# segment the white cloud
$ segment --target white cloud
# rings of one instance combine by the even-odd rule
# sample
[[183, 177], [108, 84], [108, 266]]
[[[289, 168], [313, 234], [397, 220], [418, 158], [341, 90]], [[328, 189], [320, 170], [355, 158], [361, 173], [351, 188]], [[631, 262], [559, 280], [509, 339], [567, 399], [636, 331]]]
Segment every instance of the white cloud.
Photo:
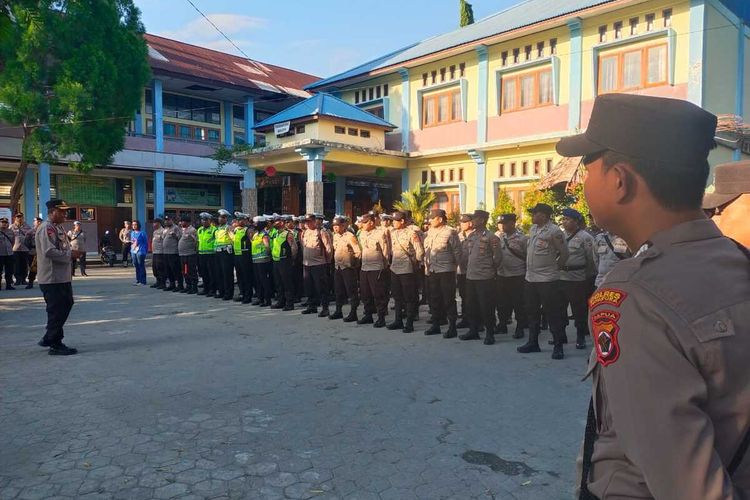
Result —
[[200, 17], [192, 20], [178, 29], [159, 33], [160, 36], [222, 51], [235, 53], [238, 51], [207, 21], [209, 20], [214, 24], [236, 44], [244, 50], [252, 46], [254, 42], [248, 39], [249, 32], [265, 28], [268, 24], [268, 20], [264, 18], [235, 14], [207, 14], [207, 19]]

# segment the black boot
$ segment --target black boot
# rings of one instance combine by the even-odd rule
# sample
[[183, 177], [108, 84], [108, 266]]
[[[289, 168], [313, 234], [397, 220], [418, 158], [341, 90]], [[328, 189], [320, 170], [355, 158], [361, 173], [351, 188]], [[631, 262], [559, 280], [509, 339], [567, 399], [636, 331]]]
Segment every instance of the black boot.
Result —
[[403, 333], [410, 333], [414, 331], [413, 323], [413, 319], [407, 317], [407, 319], [404, 326], [402, 330]]
[[329, 319], [332, 320], [342, 319], [343, 318], [342, 307], [341, 305], [337, 305], [335, 310], [334, 313], [329, 316]]
[[374, 323], [372, 314], [370, 313], [365, 313], [365, 314], [362, 318], [357, 321], [357, 324], [363, 325], [366, 324], [370, 324]]
[[[568, 342], [567, 334], [563, 336], [562, 344], [567, 344]], [[555, 345], [555, 343], [554, 339], [550, 339], [548, 342], [549, 345]]]
[[301, 313], [301, 314], [306, 315], [313, 314], [317, 313], [317, 307], [313, 307], [308, 305]]
[[197, 296], [198, 295], [204, 296], [207, 295], [207, 292], [205, 288], [204, 288], [197, 292]]
[[183, 285], [178, 285], [177, 289], [174, 291], [181, 293], [187, 293], [189, 289], [190, 288], [187, 288]]
[[484, 345], [493, 345], [495, 342], [494, 334], [490, 333], [488, 333], [485, 337], [484, 341]]
[[586, 336], [582, 335], [578, 335], [577, 338], [576, 345], [576, 349], [586, 349]]
[[461, 320], [457, 323], [456, 328], [460, 329], [469, 328], [470, 326], [469, 322], [467, 318], [461, 318]]
[[386, 324], [385, 319], [385, 315], [379, 314], [377, 320], [373, 325], [374, 328], [381, 328], [385, 326]]
[[480, 338], [476, 328], [475, 327], [471, 327], [468, 332], [459, 336], [458, 335], [459, 340], [465, 341], [472, 340], [480, 340]]
[[343, 322], [347, 323], [354, 322], [358, 322], [357, 307], [358, 306], [352, 306], [349, 313], [345, 318], [344, 316]]
[[243, 298], [241, 295], [240, 296], [234, 297], [233, 300], [235, 302], [242, 302]]
[[330, 313], [329, 308], [328, 306], [323, 306], [320, 312], [319, 314], [318, 312], [318, 317], [322, 318], [324, 317], [328, 317]]
[[197, 286], [198, 285], [193, 285], [188, 288], [187, 294], [194, 295], [198, 293]]
[[530, 353], [541, 352], [538, 342], [539, 330], [530, 329], [529, 338], [528, 342], [521, 346], [517, 347], [517, 352], [522, 353]]
[[282, 309], [284, 306], [284, 304], [280, 302], [282, 301], [277, 301], [277, 302], [271, 305], [271, 309]]
[[449, 326], [443, 337], [444, 338], [448, 339], [457, 337], [457, 328], [456, 319], [451, 319], [449, 322]]
[[560, 360], [564, 359], [563, 345], [556, 345], [553, 349], [553, 354], [552, 352], [551, 358], [556, 360]]
[[294, 310], [294, 304], [290, 302], [283, 307], [282, 311], [290, 311]]
[[520, 339], [524, 337], [524, 328], [517, 326], [513, 336], [514, 339]]
[[392, 330], [403, 329], [404, 325], [402, 319], [402, 314], [400, 306], [397, 305], [395, 313], [395, 318], [393, 322], [388, 324], [386, 327], [388, 330]]
[[430, 336], [431, 335], [440, 335], [441, 331], [440, 326], [438, 321], [433, 321], [432, 324], [429, 329], [427, 329], [424, 333], [424, 335]]
[[497, 327], [496, 325], [495, 334], [501, 335], [508, 334], [508, 328], [504, 321], [499, 321]]

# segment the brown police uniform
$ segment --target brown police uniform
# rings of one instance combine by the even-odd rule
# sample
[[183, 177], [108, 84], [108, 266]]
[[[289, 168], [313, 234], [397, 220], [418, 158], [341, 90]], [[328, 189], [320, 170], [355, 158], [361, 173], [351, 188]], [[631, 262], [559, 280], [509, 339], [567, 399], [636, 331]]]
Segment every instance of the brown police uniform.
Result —
[[333, 237], [334, 259], [334, 286], [336, 305], [336, 312], [334, 316], [338, 317], [344, 304], [348, 301], [351, 307], [349, 314], [345, 319], [346, 322], [356, 321], [359, 304], [358, 268], [361, 257], [361, 251], [357, 237], [348, 230], [340, 234], [334, 233]]
[[360, 273], [360, 293], [364, 308], [364, 320], [372, 317], [373, 313], [377, 313], [379, 323], [384, 323], [384, 319], [387, 314], [388, 299], [385, 276], [388, 272], [388, 262], [391, 255], [385, 228], [374, 228], [370, 231], [364, 230], [360, 231], [359, 240], [362, 252], [362, 265]]
[[[391, 265], [391, 290], [395, 304], [395, 319], [393, 323], [389, 324], [388, 328], [392, 330], [404, 328], [403, 319], [406, 319], [406, 327], [407, 333], [413, 331], [413, 323], [417, 315], [418, 292], [416, 276], [419, 271], [421, 263], [424, 257], [424, 249], [420, 237], [412, 228], [391, 229], [392, 260]], [[405, 311], [406, 317], [402, 318]], [[396, 217], [402, 217], [398, 213]]]
[[[445, 225], [438, 228], [430, 228], [425, 237], [424, 245], [425, 253], [425, 273], [429, 282], [432, 326], [425, 334], [435, 334], [440, 333], [440, 320], [446, 316], [449, 322], [449, 337], [455, 337], [455, 332], [457, 315], [456, 300], [456, 275], [457, 265], [461, 262], [462, 250], [457, 231], [449, 226]], [[440, 216], [445, 216], [445, 212], [441, 210]]]
[[462, 340], [479, 339], [478, 331], [481, 324], [485, 327], [485, 344], [494, 344], [495, 316], [495, 298], [494, 294], [496, 290], [495, 277], [502, 263], [503, 257], [499, 238], [485, 227], [477, 227], [467, 237], [464, 241], [462, 254], [466, 271], [466, 293], [467, 301], [472, 305], [469, 316], [470, 330], [467, 334], [458, 337]]

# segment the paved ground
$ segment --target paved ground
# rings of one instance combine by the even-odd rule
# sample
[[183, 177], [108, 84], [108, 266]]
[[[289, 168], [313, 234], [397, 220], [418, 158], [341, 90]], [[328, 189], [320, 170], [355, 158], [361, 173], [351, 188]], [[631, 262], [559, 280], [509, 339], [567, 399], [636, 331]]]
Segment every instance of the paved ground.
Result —
[[552, 361], [545, 341], [545, 353], [521, 356], [515, 352], [516, 341], [505, 337], [495, 346], [423, 336], [424, 322], [419, 322], [419, 333], [403, 334], [266, 309], [130, 286], [132, 270], [91, 269], [91, 278], [75, 280], [76, 304], [67, 326], [67, 343], [80, 349], [79, 356], [53, 358], [36, 345], [46, 319], [39, 290], [0, 293], [0, 498], [316, 498], [399, 499], [422, 498], [571, 499], [575, 458], [585, 421], [588, 384], [579, 381], [585, 369], [585, 352], [569, 350], [566, 361]]

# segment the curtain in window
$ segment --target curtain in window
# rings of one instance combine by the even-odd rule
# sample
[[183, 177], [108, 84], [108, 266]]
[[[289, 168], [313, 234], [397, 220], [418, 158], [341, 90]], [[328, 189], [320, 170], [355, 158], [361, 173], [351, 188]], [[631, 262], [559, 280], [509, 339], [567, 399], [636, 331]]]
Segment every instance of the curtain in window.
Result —
[[614, 55], [609, 57], [604, 57], [600, 59], [600, 83], [599, 81], [600, 92], [604, 93], [609, 92], [617, 88], [618, 73], [617, 69], [618, 63], [618, 58]]
[[647, 50], [648, 58], [648, 69], [647, 82], [650, 84], [664, 82], [667, 80], [667, 48], [664, 44], [660, 46], [654, 47]]
[[429, 125], [433, 124], [435, 120], [433, 103], [434, 99], [424, 99], [425, 115], [425, 125]]
[[451, 120], [454, 121], [460, 120], [462, 118], [461, 105], [461, 95], [460, 91], [452, 92], [451, 99], [452, 97], [451, 116]]
[[514, 108], [516, 104], [516, 79], [504, 79], [503, 82], [502, 109], [504, 111], [509, 110]]
[[438, 99], [438, 105], [437, 122], [440, 123], [448, 121], [449, 108], [449, 104], [450, 100], [448, 95], [441, 95]]
[[641, 87], [641, 61], [642, 59], [640, 50], [636, 52], [628, 52], [623, 55], [623, 87], [626, 88]]
[[525, 76], [520, 78], [521, 98], [520, 106], [524, 107], [534, 106], [534, 81], [535, 79], [533, 75]]
[[553, 89], [552, 86], [552, 82], [551, 71], [547, 70], [539, 73], [539, 93], [538, 104], [548, 104], [553, 102], [552, 93]]

